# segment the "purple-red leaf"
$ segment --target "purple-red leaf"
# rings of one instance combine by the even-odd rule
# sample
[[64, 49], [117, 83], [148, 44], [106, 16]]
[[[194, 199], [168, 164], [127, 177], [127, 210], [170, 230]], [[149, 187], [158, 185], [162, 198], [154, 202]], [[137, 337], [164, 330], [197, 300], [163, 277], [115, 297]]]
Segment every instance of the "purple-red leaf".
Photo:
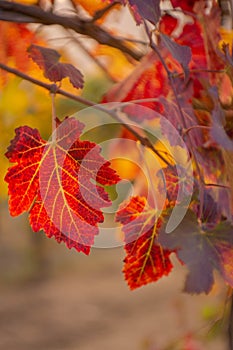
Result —
[[52, 49], [43, 47], [36, 45], [31, 45], [28, 49], [29, 55], [33, 60], [43, 71], [46, 78], [55, 83], [62, 80], [64, 78], [68, 77], [72, 85], [76, 88], [83, 88], [84, 81], [83, 80], [83, 76], [81, 72], [76, 68], [72, 65], [67, 63], [60, 63], [59, 60], [61, 56], [57, 51]]
[[164, 45], [165, 45], [174, 58], [180, 63], [184, 71], [185, 75], [185, 80], [187, 81], [189, 74], [189, 68], [188, 66], [191, 60], [192, 56], [192, 52], [190, 47], [185, 45], [181, 45], [176, 42], [166, 35], [161, 33], [160, 36]]
[[130, 5], [132, 6], [136, 6], [137, 11], [139, 12], [140, 16], [149, 21], [155, 25], [159, 20], [161, 15], [160, 4], [160, 0], [146, 0], [148, 1], [140, 0], [129, 0]]
[[228, 284], [229, 283], [233, 287], [233, 268], [232, 264], [233, 254], [233, 226], [227, 222], [223, 222], [215, 226], [213, 229], [206, 231], [198, 224], [196, 215], [189, 211], [179, 227], [169, 234], [165, 233], [163, 227], [161, 227], [160, 234], [158, 238], [159, 243], [166, 249], [175, 250], [178, 257], [188, 267], [189, 271], [186, 281], [184, 290], [189, 293], [194, 294], [205, 293], [209, 293], [213, 286], [214, 282], [214, 269], [218, 270]]
[[156, 25], [159, 20], [161, 16], [160, 4], [160, 0], [128, 0], [128, 2], [133, 12], [135, 19], [137, 23], [138, 24], [142, 23], [143, 19], [147, 20], [153, 24]]

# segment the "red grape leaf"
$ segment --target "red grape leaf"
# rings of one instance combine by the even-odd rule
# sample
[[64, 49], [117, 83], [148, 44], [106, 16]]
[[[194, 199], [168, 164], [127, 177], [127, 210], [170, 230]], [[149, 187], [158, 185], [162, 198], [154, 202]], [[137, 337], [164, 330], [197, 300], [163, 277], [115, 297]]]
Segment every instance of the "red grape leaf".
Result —
[[[181, 117], [180, 110], [181, 110], [184, 117], [187, 129], [194, 127], [190, 135], [191, 140], [192, 138], [192, 147], [198, 147], [203, 145], [203, 131], [195, 127], [199, 124], [194, 113], [191, 105], [185, 101], [183, 104], [180, 100], [181, 109], [178, 108], [176, 101], [172, 100], [168, 101], [165, 97], [161, 97], [157, 100], [160, 102], [164, 109], [162, 113], [165, 118], [175, 127], [173, 128], [168, 128], [166, 123], [162, 118], [160, 122], [162, 131], [162, 132], [168, 139], [171, 145], [176, 146], [174, 145], [179, 145], [183, 148], [183, 144], [177, 136], [177, 131], [182, 132], [183, 127], [183, 121]], [[187, 142], [185, 143], [189, 146]]]
[[195, 2], [198, 0], [179, 1], [181, 0], [171, 0], [171, 2], [174, 8], [178, 7], [179, 8], [183, 9], [183, 10], [191, 12], [193, 11], [193, 6], [194, 8]]
[[28, 49], [29, 55], [33, 60], [43, 71], [46, 78], [53, 82], [61, 81], [64, 78], [68, 77], [72, 85], [76, 88], [82, 88], [84, 82], [82, 73], [76, 68], [73, 65], [65, 63], [60, 63], [59, 60], [61, 56], [57, 51], [52, 49], [39, 46], [32, 44]]
[[189, 293], [195, 294], [204, 293], [202, 292], [209, 293], [213, 286], [214, 282], [214, 278], [213, 273], [216, 268], [219, 271], [227, 283], [233, 286], [233, 267], [232, 263], [233, 255], [233, 226], [227, 222], [220, 223], [212, 229], [204, 232], [197, 221], [197, 217], [189, 210], [186, 216], [180, 225], [173, 232], [168, 234], [164, 232], [164, 228], [162, 225], [158, 239], [159, 243], [166, 249], [175, 250], [178, 257], [182, 262], [186, 264], [189, 270], [189, 273], [187, 277], [184, 290]]
[[[202, 1], [187, 1], [189, 2], [172, 0], [173, 6], [184, 9], [184, 11], [193, 12], [195, 14], [192, 18], [192, 22], [187, 23], [182, 27], [182, 31], [179, 30], [179, 21], [171, 16], [167, 14], [163, 16], [160, 22], [160, 32], [167, 34], [169, 36], [175, 36], [174, 40], [181, 45], [184, 45], [190, 47], [192, 54], [192, 58], [190, 62], [189, 67], [192, 72], [191, 76], [194, 82], [194, 87], [195, 97], [200, 98], [199, 93], [204, 84], [202, 83], [211, 80], [215, 85], [220, 77], [214, 71], [219, 70], [224, 68], [223, 61], [219, 54], [218, 45], [221, 38], [220, 35], [219, 30], [221, 18], [221, 12], [217, 3], [213, 2], [211, 9], [208, 12], [204, 10], [208, 2]], [[204, 69], [214, 70], [211, 74]], [[176, 34], [176, 29], [178, 29], [178, 38]], [[204, 71], [200, 73], [200, 69]]]
[[189, 197], [192, 192], [196, 189], [196, 185], [193, 181], [192, 172], [187, 171], [187, 168], [183, 167], [178, 164], [173, 165], [175, 166], [169, 166], [162, 168], [157, 172], [161, 174], [160, 178], [164, 180], [158, 184], [158, 188], [160, 193], [166, 193], [167, 198], [169, 202], [169, 207], [173, 203], [174, 205], [180, 203], [184, 203], [184, 199]]
[[[104, 97], [102, 102], [123, 101], [123, 102], [128, 101], [140, 100], [140, 105], [150, 108], [155, 111], [160, 111], [161, 107], [161, 103], [160, 103], [155, 99], [162, 95], [167, 96], [169, 91], [169, 87], [168, 80], [165, 70], [160, 61], [158, 61], [157, 56], [155, 52], [152, 51], [145, 56], [140, 63], [128, 77], [121, 82], [117, 84], [110, 89]], [[143, 114], [143, 117], [141, 112], [137, 113], [136, 107], [135, 110], [130, 114], [134, 114], [133, 119], [139, 122], [143, 119], [147, 118], [147, 115]], [[148, 101], [145, 99], [154, 99], [155, 101], [152, 100]]]
[[135, 289], [141, 286], [157, 280], [163, 276], [168, 275], [172, 268], [172, 264], [169, 258], [171, 251], [167, 249], [163, 250], [162, 246], [157, 242], [158, 232], [160, 226], [162, 222], [161, 218], [156, 218], [155, 210], [149, 207], [145, 198], [137, 196], [132, 198], [127, 206], [123, 204], [117, 213], [116, 217], [116, 221], [121, 223], [123, 227], [126, 254], [125, 263], [123, 271], [127, 282], [131, 290]]
[[94, 143], [87, 141], [81, 141], [79, 137], [84, 125], [74, 118], [67, 118], [56, 130], [56, 140], [47, 142], [42, 139], [38, 131], [27, 126], [17, 128], [15, 137], [11, 142], [6, 155], [10, 162], [17, 164], [9, 168], [5, 180], [8, 184], [9, 198], [9, 209], [12, 216], [16, 216], [26, 211], [29, 211], [30, 223], [34, 231], [44, 230], [48, 237], [54, 236], [58, 242], [64, 241], [69, 248], [74, 247], [78, 251], [88, 254], [95, 237], [98, 233], [97, 223], [103, 222], [103, 215], [100, 208], [111, 205], [111, 203], [102, 185], [111, 185], [118, 182], [119, 178], [100, 154], [101, 148]]

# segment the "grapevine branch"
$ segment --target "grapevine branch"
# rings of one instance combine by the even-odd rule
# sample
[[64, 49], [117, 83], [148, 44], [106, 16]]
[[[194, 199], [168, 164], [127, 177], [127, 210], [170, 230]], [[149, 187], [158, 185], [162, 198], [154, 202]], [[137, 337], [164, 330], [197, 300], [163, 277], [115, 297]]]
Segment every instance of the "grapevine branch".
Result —
[[55, 84], [49, 84], [45, 83], [26, 74], [14, 68], [12, 68], [0, 62], [0, 68], [21, 78], [45, 89], [52, 94], [58, 94], [88, 106], [92, 107], [103, 112], [108, 114], [120, 123], [124, 127], [134, 136], [135, 136], [140, 143], [144, 146], [150, 149], [168, 166], [170, 166], [170, 164], [164, 156], [158, 151], [147, 137], [144, 137], [137, 132], [134, 127], [124, 122], [120, 116], [113, 109], [111, 110], [106, 108], [102, 105], [97, 104], [94, 102], [68, 92], [60, 88]]
[[[144, 24], [146, 32], [150, 42], [150, 46], [154, 51], [157, 55], [165, 70], [168, 77], [169, 82], [175, 98], [179, 112], [183, 126], [184, 130], [187, 130], [187, 127], [185, 119], [176, 90], [174, 83], [173, 76], [166, 63], [157, 46], [153, 41], [152, 37], [152, 33], [149, 29], [146, 22], [144, 20]], [[192, 144], [192, 140], [188, 132], [187, 135], [187, 139], [189, 143], [190, 149], [190, 151], [195, 163], [197, 172], [200, 180], [200, 211], [199, 216], [201, 219], [202, 215], [204, 199], [204, 184], [205, 184], [203, 176]]]
[[131, 48], [122, 40], [113, 36], [107, 31], [93, 22], [92, 20], [84, 20], [80, 18], [76, 15], [71, 17], [63, 16], [58, 15], [52, 12], [46, 11], [41, 8], [37, 6], [30, 6], [3, 0], [0, 3], [0, 20], [10, 21], [14, 22], [25, 23], [39, 23], [45, 25], [60, 25], [65, 28], [74, 30], [75, 32], [89, 37], [95, 40], [101, 44], [107, 45], [118, 49], [127, 55], [136, 60], [140, 60], [144, 54], [135, 51]]

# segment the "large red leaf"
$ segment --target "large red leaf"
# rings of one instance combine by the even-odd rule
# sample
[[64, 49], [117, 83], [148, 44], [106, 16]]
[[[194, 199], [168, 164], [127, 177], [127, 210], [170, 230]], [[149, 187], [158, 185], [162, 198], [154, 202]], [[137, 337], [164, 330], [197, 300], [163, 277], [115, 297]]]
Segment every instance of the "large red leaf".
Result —
[[145, 198], [136, 196], [132, 198], [127, 206], [123, 206], [118, 212], [116, 217], [116, 221], [121, 223], [123, 227], [126, 254], [124, 269], [125, 278], [131, 290], [135, 289], [141, 286], [157, 280], [163, 276], [168, 275], [172, 268], [172, 264], [169, 258], [171, 251], [167, 249], [164, 250], [157, 240], [159, 227], [160, 227], [162, 222], [161, 218], [157, 218], [155, 210], [149, 207]]
[[27, 126], [17, 128], [15, 137], [11, 142], [6, 155], [10, 162], [17, 163], [9, 169], [5, 179], [9, 186], [9, 207], [11, 215], [16, 216], [28, 210], [30, 216], [30, 223], [34, 231], [44, 230], [48, 237], [54, 236], [58, 242], [64, 241], [69, 248], [74, 247], [78, 250], [88, 254], [90, 247], [94, 241], [94, 237], [98, 232], [97, 224], [103, 221], [103, 215], [100, 209], [111, 204], [107, 194], [101, 185], [111, 185], [118, 182], [119, 178], [100, 154], [100, 147], [88, 141], [81, 141], [79, 137], [84, 125], [73, 118], [69, 118], [56, 129], [56, 140], [47, 142], [42, 139], [38, 131]]
[[[172, 1], [174, 8], [176, 5], [180, 11], [180, 7], [191, 14], [193, 11], [192, 21], [185, 24], [179, 36], [175, 35], [175, 40], [178, 44], [190, 47], [192, 54], [192, 58], [189, 67], [190, 69], [197, 70], [192, 72], [192, 76], [195, 84], [197, 79], [203, 78], [207, 79], [210, 78], [214, 81], [219, 79], [219, 75], [198, 71], [207, 69], [212, 70], [219, 70], [223, 68], [223, 64], [222, 60], [219, 56], [218, 50], [218, 46], [220, 39], [220, 35], [219, 31], [221, 18], [221, 12], [219, 7], [214, 1], [208, 14], [205, 10], [207, 2], [203, 1], [178, 1], [174, 0]], [[174, 34], [179, 22], [178, 20], [171, 16], [166, 14], [162, 19], [160, 23], [160, 31], [170, 36]], [[198, 90], [198, 86], [194, 87]]]

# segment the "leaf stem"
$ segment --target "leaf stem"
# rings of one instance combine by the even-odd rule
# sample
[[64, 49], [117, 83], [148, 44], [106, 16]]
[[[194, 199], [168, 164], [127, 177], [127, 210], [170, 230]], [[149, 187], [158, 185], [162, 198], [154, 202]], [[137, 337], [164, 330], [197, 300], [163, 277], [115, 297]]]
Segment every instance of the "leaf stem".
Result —
[[210, 130], [211, 128], [212, 127], [201, 125], [195, 125], [193, 126], [192, 126], [183, 131], [183, 135], [186, 134], [188, 134], [191, 130], [195, 129], [199, 129], [197, 128], [201, 129]]
[[56, 117], [55, 101], [55, 95], [56, 97], [55, 93], [51, 92], [51, 97], [52, 113], [52, 141], [55, 142], [56, 140], [56, 121], [57, 115]]
[[205, 183], [205, 186], [208, 187], [215, 187], [222, 188], [230, 190], [230, 187], [225, 185], [210, 183]]

